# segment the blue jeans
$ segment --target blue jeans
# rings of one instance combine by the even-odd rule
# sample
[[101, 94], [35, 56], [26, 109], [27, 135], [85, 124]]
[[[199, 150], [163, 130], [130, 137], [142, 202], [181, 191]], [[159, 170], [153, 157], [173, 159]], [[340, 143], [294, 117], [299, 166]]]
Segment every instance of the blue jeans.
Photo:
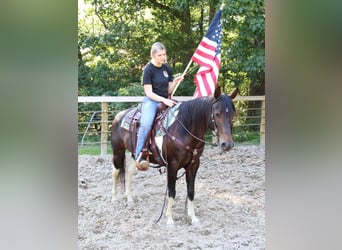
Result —
[[137, 138], [137, 144], [136, 148], [135, 157], [137, 158], [143, 148], [148, 135], [150, 131], [157, 111], [157, 107], [159, 103], [145, 96], [142, 101], [141, 114], [140, 125]]

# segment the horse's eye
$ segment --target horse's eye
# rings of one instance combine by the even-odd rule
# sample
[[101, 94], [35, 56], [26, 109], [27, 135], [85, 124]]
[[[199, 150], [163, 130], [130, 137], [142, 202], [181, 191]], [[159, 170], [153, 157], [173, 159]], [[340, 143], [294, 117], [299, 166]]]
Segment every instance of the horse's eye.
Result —
[[221, 117], [220, 116], [221, 113], [215, 113], [216, 118], [217, 117]]

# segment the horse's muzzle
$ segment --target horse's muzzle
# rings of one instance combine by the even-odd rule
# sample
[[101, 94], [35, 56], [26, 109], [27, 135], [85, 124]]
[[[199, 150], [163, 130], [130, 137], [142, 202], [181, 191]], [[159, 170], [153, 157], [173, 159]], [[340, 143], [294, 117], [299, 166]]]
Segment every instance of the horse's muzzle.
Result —
[[224, 151], [230, 151], [234, 146], [234, 142], [223, 142], [221, 145], [221, 149], [222, 153]]

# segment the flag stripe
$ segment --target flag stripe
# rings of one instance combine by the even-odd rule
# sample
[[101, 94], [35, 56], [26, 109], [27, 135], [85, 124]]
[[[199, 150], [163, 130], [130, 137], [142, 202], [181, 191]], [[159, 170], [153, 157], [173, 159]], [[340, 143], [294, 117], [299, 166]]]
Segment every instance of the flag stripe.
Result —
[[200, 51], [196, 53], [197, 54], [193, 56], [192, 60], [197, 63], [202, 64], [208, 64], [213, 60], [215, 56], [215, 51], [214, 53], [213, 51], [211, 55], [202, 51]]
[[217, 44], [216, 43], [212, 44], [208, 44], [207, 42], [203, 41], [199, 44], [198, 50], [197, 48], [196, 53], [201, 52], [206, 53], [212, 56], [215, 56], [216, 46]]
[[198, 48], [196, 49], [195, 54], [202, 51], [205, 52], [209, 53], [207, 54], [212, 54], [214, 56], [215, 54], [217, 43], [205, 37], [204, 37], [200, 43]]
[[197, 74], [201, 74], [209, 71], [213, 71], [218, 74], [219, 72], [220, 62], [220, 58], [217, 57], [213, 60], [215, 61], [212, 61], [208, 64], [206, 64], [200, 67], [200, 69], [199, 69]]
[[200, 91], [202, 97], [203, 96], [207, 95], [204, 93], [213, 93], [214, 90], [216, 86], [215, 80], [216, 82], [216, 77], [212, 77], [213, 72], [208, 72], [210, 73], [200, 74], [202, 75], [197, 75], [195, 80]]
[[213, 42], [208, 39], [204, 37], [203, 39], [192, 58], [193, 61], [200, 64], [209, 64], [209, 61], [212, 61], [214, 58], [216, 54], [216, 47], [217, 43], [215, 42]]
[[197, 97], [209, 95], [213, 93], [216, 87], [218, 72], [219, 74], [220, 62], [220, 58], [216, 57], [213, 65], [213, 69], [211, 70], [206, 67], [201, 67], [195, 77], [195, 82], [197, 86], [194, 96], [195, 98]]
[[199, 46], [196, 51], [197, 53], [197, 51], [201, 51], [203, 49], [209, 51], [215, 51], [216, 49], [217, 43], [215, 41], [211, 41], [211, 40], [205, 37], [204, 37], [200, 43]]

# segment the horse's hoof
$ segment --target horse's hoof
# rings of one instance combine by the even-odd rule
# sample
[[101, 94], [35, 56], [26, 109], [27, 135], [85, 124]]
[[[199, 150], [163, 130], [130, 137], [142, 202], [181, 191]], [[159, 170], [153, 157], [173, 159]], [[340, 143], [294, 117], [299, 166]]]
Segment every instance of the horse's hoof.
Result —
[[191, 224], [194, 225], [200, 225], [200, 223], [199, 219], [195, 216], [191, 218]]
[[176, 225], [175, 224], [173, 220], [174, 219], [168, 219], [167, 221], [167, 225], [168, 227], [172, 227]]
[[127, 203], [130, 204], [134, 204], [135, 203], [132, 197], [127, 197]]
[[116, 203], [118, 200], [119, 199], [115, 196], [113, 196], [112, 199], [112, 203]]

